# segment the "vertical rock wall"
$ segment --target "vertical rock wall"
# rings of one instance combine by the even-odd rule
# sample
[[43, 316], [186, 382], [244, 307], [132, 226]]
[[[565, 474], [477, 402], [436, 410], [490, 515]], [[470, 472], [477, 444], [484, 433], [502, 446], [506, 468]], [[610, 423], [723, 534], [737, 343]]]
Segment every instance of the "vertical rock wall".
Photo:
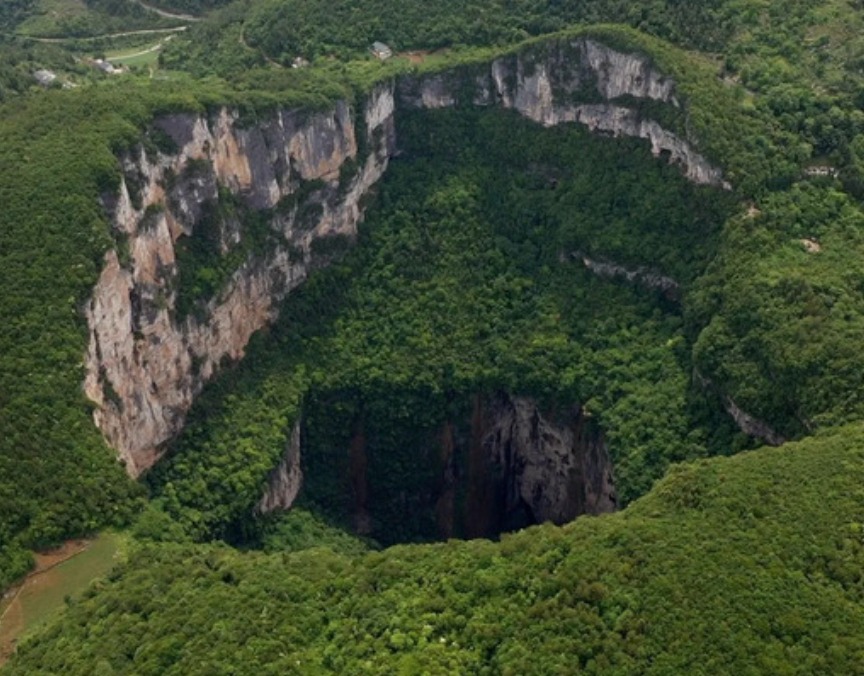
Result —
[[[565, 123], [581, 123], [594, 132], [647, 139], [655, 156], [667, 154], [669, 161], [680, 165], [688, 179], [698, 184], [712, 185], [726, 189], [731, 186], [722, 179], [722, 172], [696, 151], [690, 142], [634, 107], [632, 103], [642, 101], [666, 105], [671, 109], [679, 109], [680, 105], [675, 95], [675, 83], [656, 69], [644, 55], [620, 52], [588, 38], [548, 43], [543, 53], [524, 53], [498, 58], [474, 77], [473, 86], [469, 87], [472, 104], [483, 106], [497, 105], [511, 110], [547, 127]], [[466, 94], [464, 74], [453, 71], [400, 81], [399, 103], [410, 108], [435, 109], [457, 105]]]
[[301, 466], [301, 423], [299, 419], [294, 425], [282, 458], [279, 464], [269, 475], [265, 491], [256, 508], [259, 513], [265, 514], [276, 511], [285, 511], [292, 507], [302, 486], [303, 474]]
[[465, 531], [470, 536], [493, 536], [503, 531], [547, 521], [560, 525], [584, 514], [599, 514], [614, 511], [617, 507], [612, 464], [602, 434], [584, 415], [580, 407], [544, 414], [532, 398], [499, 393], [475, 407], [472, 424], [465, 520]]
[[[300, 465], [308, 480], [303, 499], [362, 534], [386, 544], [415, 539], [497, 537], [500, 533], [547, 521], [562, 525], [584, 514], [600, 514], [616, 510], [618, 505], [611, 459], [601, 429], [576, 405], [543, 410], [534, 398], [504, 393], [454, 395], [446, 401], [426, 402], [421, 396], [411, 401], [396, 396], [386, 402], [368, 400], [361, 394], [339, 415], [333, 402], [346, 393], [319, 393], [312, 397], [305, 414], [306, 425], [301, 437]], [[281, 465], [272, 475], [262, 505], [284, 505], [279, 496], [294, 493], [294, 483], [280, 479], [290, 473], [286, 468], [296, 464], [297, 453], [290, 444]]]
[[[95, 421], [134, 477], [158, 460], [165, 442], [179, 432], [195, 396], [224, 360], [239, 360], [251, 335], [276, 317], [279, 300], [304, 280], [313, 261], [313, 242], [338, 235], [353, 237], [362, 214], [361, 201], [383, 174], [394, 146], [392, 86], [380, 86], [373, 91], [359, 116], [345, 102], [321, 113], [279, 110], [253, 126], [245, 126], [236, 112], [224, 108], [213, 117], [185, 114], [156, 119], [154, 131], [172, 151], [140, 149], [121, 158], [124, 177], [118, 197], [107, 200], [115, 233], [126, 247], [110, 251], [86, 312], [90, 331], [85, 392], [97, 405]], [[253, 210], [269, 210], [275, 243], [269, 251], [247, 258], [215, 295], [187, 317], [178, 316], [176, 245], [181, 236], [194, 236], [206, 213], [225, 189]], [[220, 225], [219, 242], [224, 253], [242, 241], [243, 225], [229, 221]], [[367, 139], [368, 155], [358, 157], [359, 134]]]

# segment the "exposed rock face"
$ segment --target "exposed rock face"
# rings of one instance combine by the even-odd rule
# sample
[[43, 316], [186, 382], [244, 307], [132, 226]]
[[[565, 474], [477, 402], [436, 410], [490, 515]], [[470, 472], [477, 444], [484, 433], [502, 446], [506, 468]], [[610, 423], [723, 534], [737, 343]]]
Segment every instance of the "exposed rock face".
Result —
[[502, 524], [554, 522], [562, 525], [583, 514], [597, 514], [615, 511], [617, 504], [611, 462], [602, 435], [587, 424], [581, 409], [575, 406], [557, 421], [542, 414], [532, 399], [499, 394], [490, 404], [487, 415], [488, 427], [481, 442], [496, 479], [497, 508]]
[[[779, 446], [786, 443], [787, 439], [766, 422], [751, 415], [739, 407], [737, 403], [729, 396], [725, 394], [720, 394], [723, 405], [727, 412], [732, 418], [741, 431], [772, 446]], [[694, 369], [693, 374], [694, 380], [704, 389], [716, 389], [713, 382], [704, 376], [698, 369]]]
[[298, 495], [302, 485], [303, 475], [301, 465], [301, 423], [298, 419], [294, 426], [285, 449], [284, 455], [278, 466], [273, 470], [268, 478], [268, 484], [264, 494], [256, 507], [258, 512], [265, 514], [280, 510], [284, 511], [291, 508]]
[[[720, 170], [712, 165], [685, 140], [628, 105], [632, 99], [650, 100], [678, 108], [674, 82], [658, 71], [642, 55], [621, 53], [587, 38], [577, 38], [567, 42], [549, 43], [544, 54], [521, 54], [500, 58], [492, 62], [488, 72], [475, 77], [472, 96], [474, 105], [497, 105], [513, 110], [547, 127], [569, 122], [585, 124], [591, 131], [648, 139], [654, 155], [668, 154], [669, 161], [681, 165], [688, 179], [696, 183], [728, 188]], [[436, 74], [416, 80], [406, 80], [400, 83], [399, 99], [404, 106], [416, 108], [441, 108], [455, 105], [465, 85], [458, 75]]]
[[578, 40], [578, 47], [584, 55], [584, 59], [597, 79], [597, 87], [606, 99], [613, 99], [625, 95], [673, 103], [677, 107], [678, 103], [674, 96], [674, 81], [665, 76], [650, 65], [647, 60], [636, 55], [622, 53], [590, 39]]
[[630, 283], [634, 283], [645, 287], [659, 291], [672, 300], [678, 300], [680, 295], [680, 285], [676, 280], [645, 267], [628, 268], [618, 264], [603, 260], [593, 259], [581, 252], [574, 252], [571, 257], [582, 262], [585, 267], [597, 276], [607, 278], [621, 278]]
[[[198, 115], [173, 115], [157, 120], [155, 126], [177, 146], [175, 152], [147, 152], [142, 148], [121, 158], [124, 174], [119, 197], [108, 204], [116, 232], [128, 242], [128, 261], [111, 250], [86, 312], [90, 329], [85, 391], [98, 406], [94, 415], [96, 423], [135, 477], [159, 458], [163, 444], [180, 430], [193, 400], [223, 359], [239, 360], [251, 335], [275, 318], [279, 301], [303, 280], [313, 262], [313, 241], [338, 235], [353, 237], [361, 214], [361, 199], [382, 176], [394, 147], [392, 85], [373, 90], [361, 118], [366, 129], [356, 130], [350, 106], [341, 103], [328, 112], [311, 114], [282, 110], [252, 127], [244, 128], [236, 113], [223, 108], [213, 119]], [[191, 316], [178, 319], [176, 246], [179, 238], [206, 226], [201, 222], [207, 207], [216, 204], [220, 190], [228, 190], [252, 209], [272, 209], [272, 227], [278, 243], [263, 254], [248, 257], [213, 298]], [[242, 239], [242, 225], [227, 218], [218, 234], [220, 249], [227, 252]], [[367, 157], [358, 158], [357, 133], [364, 133], [372, 146]], [[349, 161], [360, 164], [347, 180], [340, 181], [341, 168]]]
[[724, 395], [723, 399], [726, 410], [741, 430], [744, 433], [759, 439], [772, 446], [779, 446], [786, 442], [785, 438], [774, 430], [770, 425], [752, 416], [741, 409], [732, 398]]
[[542, 410], [533, 398], [499, 392], [492, 394], [462, 393], [434, 403], [418, 398], [390, 415], [392, 399], [385, 406], [361, 396], [348, 405], [349, 414], [334, 416], [332, 403], [345, 392], [317, 393], [304, 413], [306, 428], [301, 442], [305, 476], [316, 477], [307, 487], [304, 498], [351, 523], [354, 531], [388, 545], [411, 538], [496, 537], [505, 532], [548, 521], [561, 525], [585, 514], [601, 514], [618, 509], [612, 464], [602, 431], [578, 405]]

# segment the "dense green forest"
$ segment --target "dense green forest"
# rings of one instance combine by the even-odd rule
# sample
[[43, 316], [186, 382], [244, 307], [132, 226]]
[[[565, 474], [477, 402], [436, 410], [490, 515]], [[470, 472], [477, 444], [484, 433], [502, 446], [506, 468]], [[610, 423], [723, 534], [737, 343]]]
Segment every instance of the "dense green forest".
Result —
[[[21, 34], [77, 38], [176, 25], [133, 2], [90, 0], [49, 11], [52, 3], [18, 0], [0, 3], [0, 545], [0, 590], [31, 566], [31, 551], [110, 526], [129, 527], [137, 542], [130, 560], [19, 649], [9, 673], [260, 673], [859, 673], [864, 659], [861, 496], [864, 400], [864, 211], [864, 33], [859, 3], [842, 0], [654, 2], [321, 2], [317, 0], [151, 0], [147, 5], [206, 17], [163, 47], [160, 72], [100, 81], [81, 60], [81, 44], [22, 41]], [[130, 481], [92, 423], [92, 406], [81, 390], [87, 335], [83, 309], [109, 249], [117, 246], [100, 199], [119, 187], [118, 153], [147, 142], [155, 116], [235, 106], [251, 125], [279, 106], [316, 110], [343, 99], [359, 110], [373, 83], [441, 72], [467, 83], [501, 54], [539, 60], [580, 34], [643, 57], [674, 81], [680, 107], [622, 101], [689, 140], [723, 171], [731, 190], [694, 186], [639, 139], [598, 137], [575, 125], [544, 129], [510, 112], [469, 106], [470, 95], [449, 110], [398, 112], [399, 153], [368, 206], [356, 244], [332, 239], [315, 252], [330, 262], [287, 298], [274, 325], [254, 336], [244, 360], [224, 368], [197, 400], [184, 430], [143, 482]], [[581, 405], [609, 446], [622, 513], [474, 541], [421, 544], [440, 537], [424, 500], [437, 471], [438, 430], [471, 417], [470, 398], [497, 392], [530, 395], [545, 410]], [[222, 258], [214, 243], [187, 237], [178, 247], [179, 322], [217, 292], [234, 269], [270, 246], [269, 218], [225, 197], [219, 207], [243, 215], [247, 239]], [[297, 421], [304, 427], [304, 483], [297, 509], [260, 517], [253, 508]], [[352, 534], [346, 449], [359, 428], [368, 440], [371, 539]], [[675, 280], [673, 293], [591, 273], [585, 257]], [[735, 405], [791, 442], [772, 450], [740, 431], [726, 411]], [[36, 87], [31, 72], [40, 66], [82, 76], [72, 91]], [[398, 56], [380, 64], [367, 52], [373, 39], [389, 42]], [[288, 68], [297, 55], [312, 61], [308, 68]]]
[[0, 38], [0, 52], [3, 56], [0, 66], [0, 102], [24, 94], [37, 87], [33, 74], [36, 69], [46, 68], [86, 74], [88, 68], [79, 66], [72, 55], [67, 51], [54, 45], [40, 43], [16, 41], [4, 42]]
[[[718, 243], [719, 228], [733, 201], [712, 188], [693, 188], [674, 167], [656, 162], [641, 142], [601, 140], [580, 129], [541, 130], [510, 112], [482, 113], [461, 110], [403, 116], [397, 131], [406, 157], [393, 164], [356, 250], [340, 264], [323, 271], [290, 298], [278, 323], [253, 347], [240, 367], [219, 380], [201, 400], [170, 459], [156, 467], [149, 480], [170, 512], [194, 537], [248, 537], [250, 510], [260, 492], [262, 475], [275, 463], [287, 430], [303, 408], [309, 410], [308, 426], [321, 426], [321, 439], [310, 454], [306, 499], [334, 518], [343, 517], [338, 450], [346, 447], [357, 405], [371, 409], [366, 423], [382, 441], [370, 450], [383, 495], [398, 485], [422, 491], [421, 461], [440, 426], [461, 396], [501, 389], [561, 402], [589, 402], [612, 447], [619, 493], [625, 502], [645, 492], [670, 462], [727, 451], [734, 443], [729, 428], [718, 427], [707, 402], [698, 403], [689, 395], [689, 358], [680, 307], [655, 290], [634, 288], [596, 278], [578, 262], [561, 264], [561, 252], [583, 251], [635, 266], [645, 265], [686, 282], [703, 270]], [[381, 512], [381, 536], [389, 541], [430, 535], [428, 526], [412, 533], [403, 510], [390, 514]], [[313, 414], [315, 399], [324, 400], [319, 419]], [[232, 475], [230, 488], [223, 486], [225, 473]]]
[[[87, 341], [83, 306], [96, 281], [106, 249], [114, 245], [99, 196], [118, 188], [120, 176], [114, 153], [137, 143], [152, 116], [174, 110], [202, 110], [217, 101], [231, 102], [236, 95], [212, 82], [206, 86], [182, 79], [149, 84], [144, 81], [106, 81], [96, 86], [67, 91], [49, 91], [9, 101], [0, 120], [0, 193], [4, 207], [0, 212], [0, 305], [4, 319], [0, 340], [0, 519], [0, 586], [6, 587], [30, 566], [29, 549], [42, 547], [116, 523], [125, 523], [139, 506], [144, 489], [130, 481], [92, 423], [92, 405], [82, 393], [83, 355]], [[280, 96], [287, 105], [313, 105], [350, 92], [350, 87], [326, 79], [301, 85]], [[259, 105], [271, 105], [280, 97], [258, 96]], [[244, 95], [244, 101], [255, 105], [255, 98]]]
[[197, 16], [229, 4], [233, 0], [151, 0], [147, 4], [152, 7], [156, 7], [169, 12], [187, 14]]
[[[162, 57], [166, 64], [201, 75], [216, 73], [234, 78], [253, 65], [264, 65], [264, 56], [289, 65], [296, 55], [320, 60], [370, 58], [369, 49], [373, 40], [384, 40], [398, 52], [440, 50], [459, 53], [473, 46], [503, 45], [564, 28], [573, 24], [621, 23], [686, 48], [704, 51], [704, 57], [687, 59], [690, 70], [702, 59], [731, 86], [739, 83], [740, 104], [770, 115], [773, 134], [787, 133], [782, 155], [796, 163], [810, 159], [842, 165], [845, 187], [860, 196], [862, 166], [859, 158], [864, 119], [860, 109], [864, 86], [860, 65], [864, 56], [864, 26], [857, 3], [844, 0], [797, 0], [793, 2], [735, 2], [724, 0], [692, 4], [659, 0], [650, 3], [621, 1], [536, 3], [483, 0], [468, 3], [375, 1], [361, 3], [322, 3], [309, 0], [238, 0], [192, 29], [187, 37], [171, 44]], [[764, 129], [750, 140], [754, 154], [773, 164], [767, 169], [773, 188], [787, 187], [793, 176], [770, 155], [771, 139]], [[763, 168], [748, 162], [746, 174], [762, 174]], [[725, 164], [729, 165], [730, 146], [722, 149]], [[725, 106], [721, 118], [734, 113]]]
[[121, 674], [254, 673], [461, 673], [546, 674], [551, 673], [858, 674], [864, 658], [861, 513], [864, 435], [857, 426], [785, 446], [678, 466], [647, 495], [621, 514], [581, 519], [563, 528], [535, 527], [493, 543], [486, 540], [395, 547], [363, 555], [322, 547], [284, 554], [241, 553], [223, 546], [164, 545], [143, 547], [128, 563], [68, 608], [64, 619], [27, 645], [6, 671], [11, 674], [80, 674], [96, 672]]
[[[4, 587], [28, 569], [29, 558], [22, 549], [49, 545], [73, 534], [80, 534], [127, 518], [140, 491], [126, 479], [91, 423], [89, 407], [81, 391], [81, 361], [86, 329], [79, 310], [98, 273], [102, 255], [110, 242], [95, 194], [116, 185], [114, 162], [109, 145], [135, 135], [135, 128], [114, 113], [119, 99], [116, 95], [100, 103], [90, 95], [64, 95], [52, 91], [34, 102], [8, 104], [0, 121], [0, 164], [2, 200], [0, 239], [3, 331], [0, 335], [0, 428], [0, 572], [0, 582]], [[75, 119], [75, 133], [62, 132]]]

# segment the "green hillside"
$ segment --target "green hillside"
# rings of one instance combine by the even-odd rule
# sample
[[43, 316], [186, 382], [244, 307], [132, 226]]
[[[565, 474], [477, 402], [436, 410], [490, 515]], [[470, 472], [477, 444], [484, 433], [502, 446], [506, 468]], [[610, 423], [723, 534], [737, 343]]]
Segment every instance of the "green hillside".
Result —
[[[23, 645], [3, 673], [467, 673], [864, 674], [861, 485], [864, 447], [864, 27], [859, 3], [842, 0], [655, 2], [322, 2], [318, 0], [153, 0], [145, 4], [203, 20], [166, 19], [135, 2], [19, 0], [0, 4], [0, 525], [0, 591], [27, 573], [32, 551], [113, 526], [133, 535], [130, 560]], [[281, 106], [315, 112], [343, 99], [358, 111], [377, 82], [405, 83], [436, 72], [459, 84], [460, 98], [449, 110], [396, 110], [397, 157], [369, 200], [356, 244], [331, 239], [318, 253], [332, 261], [284, 300], [277, 323], [253, 337], [244, 360], [224, 367], [196, 401], [185, 428], [142, 482], [132, 482], [92, 422], [93, 405], [82, 392], [87, 332], [83, 309], [109, 249], [123, 247], [99, 201], [121, 183], [117, 153], [138, 147], [154, 155], [163, 142], [152, 123], [160, 114], [237, 108], [252, 126]], [[441, 429], [468, 437], [474, 403], [501, 392], [532, 397], [545, 415], [577, 406], [609, 449], [620, 513], [501, 534], [508, 526], [484, 533], [493, 540], [431, 542], [471, 533], [457, 517], [444, 532], [430, 506], [430, 487], [441, 474]], [[585, 36], [625, 53], [637, 53], [675, 82], [676, 103], [618, 101], [690, 141], [729, 180], [729, 189], [694, 185], [643, 140], [592, 134], [578, 124], [543, 128], [509, 111], [473, 106], [471, 86], [494, 58], [516, 56], [531, 64]], [[223, 197], [219, 207], [242, 219], [249, 241], [226, 254], [193, 240], [180, 249], [178, 322], [215, 294], [231, 273], [264, 247], [267, 218]], [[297, 510], [264, 518], [253, 510], [296, 422], [303, 425], [305, 479]], [[106, 78], [83, 59], [109, 48], [134, 54], [154, 44], [152, 35], [104, 37], [119, 32], [187, 26], [144, 69]], [[356, 538], [347, 449], [362, 435], [371, 525]], [[665, 287], [592, 274], [588, 259], [674, 281]], [[788, 443], [771, 449], [736, 426], [728, 411], [742, 411]], [[372, 40], [387, 41], [398, 55], [381, 64], [368, 51]], [[47, 90], [34, 82], [35, 68], [54, 68], [63, 77]], [[470, 490], [459, 489], [456, 511], [471, 503]]]
[[864, 432], [856, 426], [776, 449], [765, 449], [729, 458], [677, 466], [650, 494], [619, 515], [584, 519], [562, 528], [537, 527], [504, 537], [499, 544], [481, 540], [394, 548], [353, 558], [320, 548], [294, 554], [240, 554], [226, 547], [175, 545], [144, 548], [116, 573], [67, 610], [64, 620], [27, 645], [6, 671], [11, 674], [133, 673], [138, 674], [238, 673], [491, 673], [518, 674], [579, 673], [799, 674], [860, 673], [864, 652], [862, 566], [861, 484], [864, 479]]
[[178, 21], [162, 17], [133, 1], [121, 0], [8, 0], [0, 13], [0, 26], [4, 33], [39, 38], [82, 38], [129, 31], [165, 28], [179, 25]]
[[[185, 79], [154, 83], [130, 78], [68, 91], [47, 91], [6, 104], [0, 124], [0, 193], [4, 207], [0, 212], [0, 307], [6, 320], [0, 332], [0, 562], [0, 586], [5, 587], [29, 568], [29, 557], [23, 549], [42, 547], [116, 523], [126, 522], [140, 502], [144, 490], [127, 479], [124, 471], [92, 423], [92, 405], [82, 393], [83, 357], [88, 342], [83, 306], [95, 283], [107, 248], [115, 246], [99, 196], [119, 186], [120, 174], [114, 153], [137, 142], [154, 115], [174, 110], [202, 109], [207, 103], [236, 101], [236, 96], [213, 84], [201, 87]], [[315, 91], [299, 87], [281, 97], [287, 104], [301, 105], [329, 100], [318, 82]], [[330, 98], [347, 92], [329, 83]]]

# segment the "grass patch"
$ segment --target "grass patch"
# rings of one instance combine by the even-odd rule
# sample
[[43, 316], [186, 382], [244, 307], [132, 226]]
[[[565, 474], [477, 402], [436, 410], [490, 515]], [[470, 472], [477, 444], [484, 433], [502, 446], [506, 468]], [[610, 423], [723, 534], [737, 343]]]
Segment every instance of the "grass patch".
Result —
[[82, 550], [57, 563], [51, 562], [51, 556], [45, 556], [44, 568], [27, 577], [14, 597], [6, 600], [0, 607], [0, 665], [4, 661], [19, 640], [32, 632], [57, 615], [65, 607], [65, 598], [79, 595], [95, 580], [105, 575], [122, 556], [127, 537], [117, 533], [107, 532], [101, 534]]
[[91, 12], [83, 0], [37, 0], [35, 12], [17, 27], [17, 32], [23, 35], [36, 36], [54, 34], [59, 27], [71, 21], [86, 21], [87, 17]]
[[158, 42], [134, 48], [129, 48], [121, 50], [106, 52], [106, 59], [116, 65], [121, 65], [129, 67], [140, 67], [157, 66], [159, 54], [163, 44], [163, 40]]

